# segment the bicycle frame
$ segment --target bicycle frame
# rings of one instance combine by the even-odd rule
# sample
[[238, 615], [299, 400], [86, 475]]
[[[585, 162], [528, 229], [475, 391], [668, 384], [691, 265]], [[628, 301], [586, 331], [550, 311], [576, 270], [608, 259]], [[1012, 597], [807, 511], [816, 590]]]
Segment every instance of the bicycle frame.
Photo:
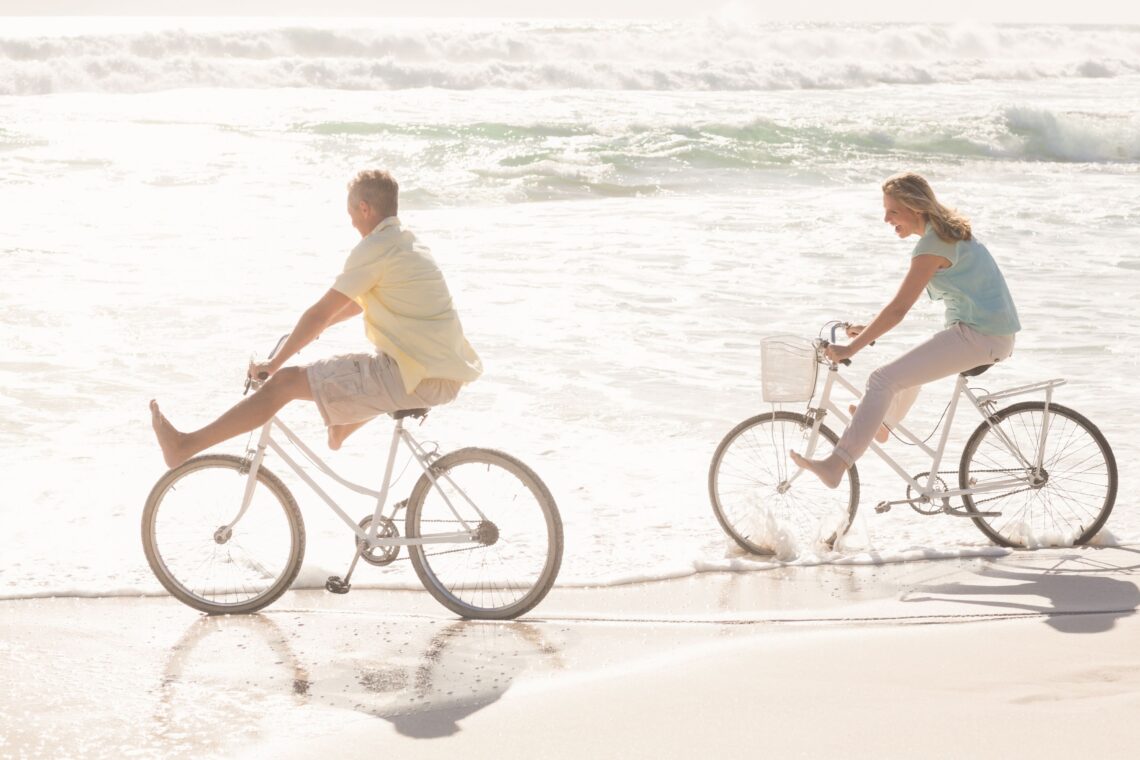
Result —
[[[231, 530], [240, 520], [250, 506], [258, 472], [268, 448], [276, 453], [354, 532], [365, 550], [380, 547], [421, 545], [432, 543], [467, 543], [476, 541], [475, 528], [463, 519], [439, 484], [436, 474], [431, 465], [433, 454], [425, 449], [403, 425], [403, 419], [396, 419], [386, 463], [383, 484], [378, 492], [347, 480], [335, 472], [290, 429], [278, 417], [272, 417], [261, 429], [256, 448], [250, 451], [248, 477], [239, 512], [231, 522], [219, 529], [219, 532]], [[394, 503], [387, 515], [384, 508], [387, 501], [397, 451], [401, 443], [408, 449], [433, 488], [437, 490], [464, 530], [414, 537], [382, 537], [377, 534], [381, 519], [392, 519], [404, 502]], [[277, 428], [322, 472], [350, 490], [376, 499], [376, 505], [368, 530], [364, 529], [347, 514], [282, 446], [272, 436], [272, 428]], [[482, 520], [486, 517], [460, 487], [445, 473], [443, 477], [475, 511]]]
[[[925, 485], [913, 477], [875, 441], [870, 442], [870, 449], [918, 494], [916, 500], [957, 497], [1005, 490], [1026, 485], [1024, 477], [990, 482], [978, 487], [949, 489], [937, 487], [938, 475], [960, 399], [964, 394], [1008, 451], [1033, 473], [1032, 478], [1036, 479], [1041, 472], [1048, 430], [1048, 414], [1044, 418], [1037, 450], [1028, 456], [1019, 450], [992, 420], [994, 412], [993, 401], [1043, 390], [1046, 396], [1045, 407], [1046, 413], [1052, 400], [1052, 390], [1067, 381], [1059, 378], [978, 396], [969, 388], [966, 376], [958, 375], [955, 386], [936, 448], [930, 447], [902, 424], [893, 425], [892, 430], [901, 435], [920, 448], [932, 461]], [[838, 365], [828, 362], [828, 371], [819, 405], [808, 409], [808, 417], [814, 421], [804, 456], [812, 459], [819, 437], [819, 429], [827, 413], [833, 414], [846, 426], [850, 424], [850, 417], [831, 400], [831, 393], [836, 383], [851, 393], [855, 399], [863, 398], [862, 392], [839, 374]], [[804, 471], [798, 470], [786, 481], [789, 486]]]

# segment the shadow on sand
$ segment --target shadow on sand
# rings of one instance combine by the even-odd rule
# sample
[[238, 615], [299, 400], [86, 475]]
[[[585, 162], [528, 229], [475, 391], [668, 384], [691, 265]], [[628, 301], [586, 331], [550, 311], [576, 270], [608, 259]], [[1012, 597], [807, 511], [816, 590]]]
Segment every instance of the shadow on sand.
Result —
[[932, 585], [917, 585], [901, 598], [903, 602], [948, 601], [1045, 615], [1046, 624], [1062, 633], [1099, 633], [1112, 629], [1117, 619], [1135, 614], [1140, 606], [1140, 591], [1135, 582], [1117, 577], [1140, 574], [1140, 550], [1113, 546], [1117, 560], [1123, 551], [1136, 557], [1136, 565], [1107, 561], [1093, 548], [1078, 549], [1061, 557], [1053, 555], [1035, 562], [1030, 554], [1022, 561], [1010, 561], [1009, 557], [989, 562], [975, 574], [984, 582], [972, 583], [956, 582]]

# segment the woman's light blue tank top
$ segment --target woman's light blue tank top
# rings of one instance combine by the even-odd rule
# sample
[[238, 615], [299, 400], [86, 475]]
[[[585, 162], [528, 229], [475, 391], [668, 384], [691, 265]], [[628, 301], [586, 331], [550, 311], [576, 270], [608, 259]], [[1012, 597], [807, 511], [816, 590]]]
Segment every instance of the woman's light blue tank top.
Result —
[[973, 238], [969, 240], [947, 242], [939, 238], [932, 225], [927, 224], [924, 234], [913, 250], [912, 257], [925, 254], [931, 254], [943, 257], [951, 262], [951, 266], [936, 273], [927, 286], [927, 292], [932, 300], [943, 300], [946, 305], [946, 327], [961, 322], [986, 335], [1011, 335], [1021, 329], [1015, 306], [1005, 281], [996, 263], [986, 247]]

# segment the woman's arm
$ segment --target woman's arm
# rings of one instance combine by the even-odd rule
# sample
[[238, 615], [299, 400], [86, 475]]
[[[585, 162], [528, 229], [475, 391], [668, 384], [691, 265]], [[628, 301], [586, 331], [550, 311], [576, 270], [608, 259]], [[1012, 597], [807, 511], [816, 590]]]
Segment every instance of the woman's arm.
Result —
[[910, 267], [896, 294], [871, 322], [858, 333], [851, 342], [845, 346], [830, 346], [826, 352], [832, 361], [841, 361], [848, 358], [898, 325], [904, 318], [935, 274], [940, 270], [950, 266], [950, 261], [944, 257], [931, 254], [922, 254], [912, 258]]

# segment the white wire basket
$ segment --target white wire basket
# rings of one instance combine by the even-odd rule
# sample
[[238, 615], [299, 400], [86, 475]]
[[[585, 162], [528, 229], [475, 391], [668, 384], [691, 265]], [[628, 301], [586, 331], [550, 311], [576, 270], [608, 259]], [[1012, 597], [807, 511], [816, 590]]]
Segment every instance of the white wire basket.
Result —
[[818, 366], [815, 349], [811, 342], [797, 336], [787, 335], [774, 335], [761, 339], [761, 382], [763, 399], [769, 403], [790, 402], [806, 402], [815, 394]]

